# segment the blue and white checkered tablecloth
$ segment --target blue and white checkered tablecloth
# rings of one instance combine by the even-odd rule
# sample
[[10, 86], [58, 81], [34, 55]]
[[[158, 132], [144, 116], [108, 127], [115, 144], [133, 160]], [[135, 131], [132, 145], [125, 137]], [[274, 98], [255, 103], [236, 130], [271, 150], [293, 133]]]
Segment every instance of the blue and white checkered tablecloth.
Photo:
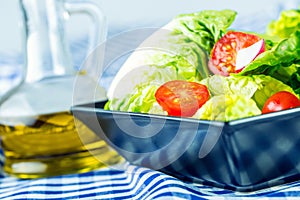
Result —
[[252, 199], [299, 199], [300, 193], [300, 182], [291, 183], [283, 186], [279, 186], [251, 193], [240, 193], [202, 185], [196, 185], [189, 183], [185, 183], [173, 177], [160, 172], [141, 167], [135, 166], [125, 163], [125, 170], [118, 170], [110, 168], [105, 168], [85, 173], [77, 174], [72, 174], [31, 180], [19, 179], [1, 173], [0, 178], [0, 199], [5, 199], [9, 200], [16, 199], [123, 199], [139, 199], [143, 200], [162, 199]]

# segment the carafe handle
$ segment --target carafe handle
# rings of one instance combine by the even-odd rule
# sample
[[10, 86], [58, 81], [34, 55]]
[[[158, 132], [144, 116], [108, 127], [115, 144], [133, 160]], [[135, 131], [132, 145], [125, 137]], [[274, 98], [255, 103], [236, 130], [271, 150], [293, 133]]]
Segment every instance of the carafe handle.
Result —
[[99, 55], [92, 53], [95, 48], [99, 45], [105, 41], [107, 34], [107, 23], [106, 18], [102, 9], [93, 1], [89, 0], [89, 1], [84, 0], [75, 1], [65, 0], [65, 8], [69, 13], [70, 15], [75, 14], [85, 14], [90, 18], [92, 22], [92, 26], [89, 33], [89, 45], [87, 51], [86, 57], [90, 57], [86, 60], [93, 63], [85, 64], [84, 72], [92, 78], [97, 79], [98, 75], [101, 74], [102, 70], [101, 58], [103, 58]]

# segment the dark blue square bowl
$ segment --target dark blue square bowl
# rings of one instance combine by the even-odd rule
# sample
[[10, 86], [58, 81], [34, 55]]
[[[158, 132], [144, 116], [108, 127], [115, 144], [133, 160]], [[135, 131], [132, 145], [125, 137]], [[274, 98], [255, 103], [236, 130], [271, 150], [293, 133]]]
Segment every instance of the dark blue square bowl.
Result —
[[87, 104], [73, 106], [72, 111], [75, 117], [84, 123], [128, 161], [133, 164], [158, 170], [183, 180], [242, 192], [253, 191], [298, 180], [300, 180], [300, 108], [296, 108], [227, 122], [213, 121], [138, 113], [103, 110], [106, 101]]

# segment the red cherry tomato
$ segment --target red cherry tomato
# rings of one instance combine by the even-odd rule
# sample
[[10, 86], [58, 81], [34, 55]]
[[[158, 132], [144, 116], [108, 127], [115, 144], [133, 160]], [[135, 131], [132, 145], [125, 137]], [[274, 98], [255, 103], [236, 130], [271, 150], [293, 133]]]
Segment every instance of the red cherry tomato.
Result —
[[209, 99], [210, 95], [208, 90], [206, 86], [195, 82], [191, 82], [180, 80], [176, 80], [167, 82], [159, 87], [156, 92], [155, 95], [157, 101], [168, 114], [172, 116], [180, 116], [189, 117], [193, 116], [202, 105]]
[[268, 99], [265, 103], [263, 107], [262, 112], [263, 114], [278, 111], [292, 108], [299, 107], [300, 105], [300, 100], [293, 94], [289, 92], [285, 91], [281, 91], [276, 93], [270, 97]]
[[[242, 70], [240, 69], [236, 70], [236, 60], [237, 52], [242, 49], [250, 46], [262, 39], [260, 37], [255, 35], [246, 33], [233, 31], [229, 31], [221, 38], [217, 41], [212, 50], [211, 54], [211, 58], [209, 61], [208, 65], [210, 70], [215, 74], [219, 74], [224, 76], [228, 76], [230, 72], [231, 73], [237, 73]], [[263, 52], [265, 50], [264, 46], [258, 54]]]

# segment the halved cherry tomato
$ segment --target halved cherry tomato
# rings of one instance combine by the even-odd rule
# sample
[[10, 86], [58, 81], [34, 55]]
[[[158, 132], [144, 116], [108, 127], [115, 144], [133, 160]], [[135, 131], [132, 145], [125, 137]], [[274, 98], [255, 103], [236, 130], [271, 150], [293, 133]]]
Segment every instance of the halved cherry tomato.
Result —
[[210, 95], [208, 90], [206, 86], [195, 82], [191, 82], [182, 80], [174, 80], [165, 83], [158, 88], [155, 94], [156, 100], [169, 115], [174, 116], [180, 116], [189, 117], [193, 116], [200, 107], [209, 99]]
[[289, 92], [285, 91], [281, 91], [276, 93], [270, 97], [268, 99], [265, 103], [263, 107], [262, 112], [263, 114], [278, 111], [292, 108], [299, 107], [300, 105], [300, 100], [293, 94]]
[[[242, 49], [247, 48], [262, 39], [259, 36], [242, 32], [230, 31], [217, 41], [212, 50], [211, 54], [211, 58], [209, 61], [208, 65], [210, 70], [215, 74], [219, 74], [224, 76], [228, 76], [230, 72], [231, 73], [237, 73], [242, 70], [240, 69], [236, 70], [236, 60], [237, 52]], [[265, 49], [264, 45], [261, 50], [258, 54], [263, 52]]]

